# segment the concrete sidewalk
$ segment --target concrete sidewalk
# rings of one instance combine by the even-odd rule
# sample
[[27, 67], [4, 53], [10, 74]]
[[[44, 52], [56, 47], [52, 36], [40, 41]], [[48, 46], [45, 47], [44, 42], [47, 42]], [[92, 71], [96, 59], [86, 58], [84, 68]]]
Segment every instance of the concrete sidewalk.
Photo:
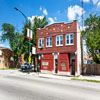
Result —
[[92, 80], [96, 80], [100, 81], [100, 75], [98, 76], [95, 75], [87, 76], [80, 75], [79, 77], [70, 76], [64, 75], [63, 76], [55, 74], [41, 73], [38, 74], [37, 72], [29, 72], [31, 73], [25, 72], [26, 73], [19, 71], [21, 70], [0, 70], [0, 74], [5, 75], [12, 75], [21, 76], [25, 76], [33, 78], [33, 76], [35, 77], [46, 78], [50, 79], [48, 78], [53, 79], [67, 80], [71, 80], [72, 78], [85, 79]]
[[85, 79], [92, 80], [96, 80], [100, 81], [100, 76], [93, 75], [87, 76], [80, 75], [79, 77], [71, 76], [63, 75], [63, 76], [55, 74], [49, 74], [39, 73], [39, 76], [37, 73], [33, 73], [31, 74], [39, 77], [47, 78], [58, 79], [67, 80], [71, 80], [72, 78]]
[[73, 76], [74, 77], [70, 76], [64, 75], [63, 76], [55, 74], [42, 73], [38, 73], [40, 74], [36, 73], [32, 72], [34, 73], [29, 73], [31, 74], [38, 77], [43, 78], [58, 79], [63, 80], [72, 80], [70, 79], [75, 77]]

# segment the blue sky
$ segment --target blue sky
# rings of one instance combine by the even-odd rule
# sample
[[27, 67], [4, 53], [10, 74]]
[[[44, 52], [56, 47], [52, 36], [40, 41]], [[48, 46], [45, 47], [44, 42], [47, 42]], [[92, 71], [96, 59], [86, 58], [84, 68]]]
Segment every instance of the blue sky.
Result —
[[[14, 10], [14, 7], [16, 7], [22, 11], [29, 19], [34, 19], [34, 16], [39, 16], [40, 18], [44, 16], [48, 17], [47, 18], [47, 22], [48, 20], [49, 24], [51, 24], [55, 22], [71, 22], [75, 19], [77, 19], [79, 23], [80, 27], [81, 25], [81, 17], [82, 15], [81, 10], [82, 12], [81, 4], [81, 0], [0, 0], [0, 30], [1, 30], [1, 25], [4, 23], [9, 23], [15, 26], [17, 30], [17, 31], [21, 32], [22, 28], [25, 21], [24, 17], [18, 12]], [[99, 14], [100, 12], [100, 0], [83, 0], [84, 4], [84, 9], [83, 7], [84, 15], [84, 19], [86, 19], [89, 15], [91, 13], [95, 13]], [[9, 47], [9, 45], [7, 41], [5, 43], [1, 43], [0, 41], [0, 46]], [[0, 37], [2, 34], [2, 32], [0, 31]]]

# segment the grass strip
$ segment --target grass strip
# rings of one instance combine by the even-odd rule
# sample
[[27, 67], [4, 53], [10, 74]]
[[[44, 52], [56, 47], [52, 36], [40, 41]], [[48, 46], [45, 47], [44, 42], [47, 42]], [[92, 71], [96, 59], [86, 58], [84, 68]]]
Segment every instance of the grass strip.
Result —
[[70, 80], [74, 80], [83, 81], [91, 82], [100, 83], [100, 81], [99, 80], [95, 80], [83, 79], [73, 78]]
[[0, 69], [1, 70], [20, 70], [20, 68], [3, 68], [5, 69]]

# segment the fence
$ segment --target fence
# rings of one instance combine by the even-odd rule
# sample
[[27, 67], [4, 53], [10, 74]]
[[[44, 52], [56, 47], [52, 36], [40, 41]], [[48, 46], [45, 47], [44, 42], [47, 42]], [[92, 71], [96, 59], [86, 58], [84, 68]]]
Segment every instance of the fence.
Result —
[[94, 75], [100, 75], [100, 64], [84, 64], [83, 69], [83, 74]]

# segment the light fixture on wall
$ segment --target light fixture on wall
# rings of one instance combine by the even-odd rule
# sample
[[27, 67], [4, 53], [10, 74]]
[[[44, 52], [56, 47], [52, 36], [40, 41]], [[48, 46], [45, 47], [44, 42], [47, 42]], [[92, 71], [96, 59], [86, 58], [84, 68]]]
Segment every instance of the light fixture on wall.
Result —
[[75, 55], [77, 55], [77, 51], [75, 51]]

